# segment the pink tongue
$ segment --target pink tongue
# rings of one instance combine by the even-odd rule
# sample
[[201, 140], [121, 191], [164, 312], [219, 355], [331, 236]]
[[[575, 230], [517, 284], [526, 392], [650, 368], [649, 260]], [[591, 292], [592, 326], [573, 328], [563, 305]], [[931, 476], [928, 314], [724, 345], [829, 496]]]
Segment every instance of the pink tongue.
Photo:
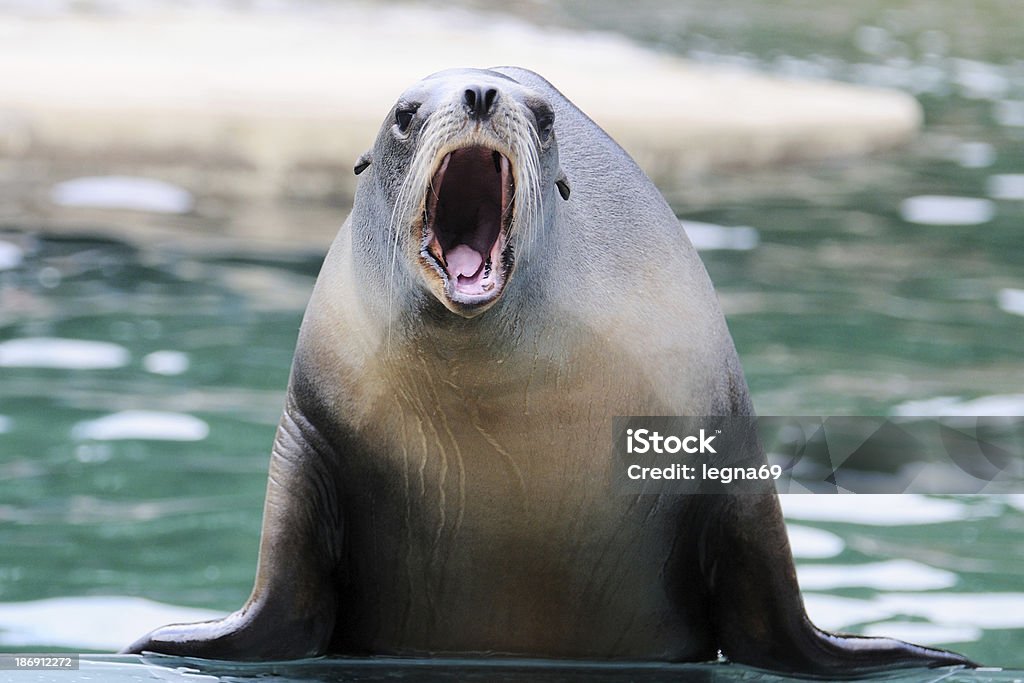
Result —
[[465, 244], [459, 244], [445, 254], [445, 258], [447, 263], [450, 276], [455, 277], [471, 277], [479, 271], [483, 264], [483, 258], [476, 250]]

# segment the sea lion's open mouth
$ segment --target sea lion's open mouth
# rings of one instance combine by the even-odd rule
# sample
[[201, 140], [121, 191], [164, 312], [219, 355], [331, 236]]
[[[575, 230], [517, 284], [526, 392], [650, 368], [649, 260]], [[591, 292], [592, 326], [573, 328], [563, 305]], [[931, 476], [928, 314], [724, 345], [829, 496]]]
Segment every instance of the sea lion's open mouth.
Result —
[[462, 306], [475, 306], [495, 300], [502, 290], [511, 260], [511, 251], [508, 247], [508, 229], [512, 216], [514, 185], [509, 159], [499, 152], [482, 146], [471, 146], [452, 151], [443, 158], [433, 178], [426, 197], [423, 227], [422, 255], [442, 276], [446, 295], [453, 302]]

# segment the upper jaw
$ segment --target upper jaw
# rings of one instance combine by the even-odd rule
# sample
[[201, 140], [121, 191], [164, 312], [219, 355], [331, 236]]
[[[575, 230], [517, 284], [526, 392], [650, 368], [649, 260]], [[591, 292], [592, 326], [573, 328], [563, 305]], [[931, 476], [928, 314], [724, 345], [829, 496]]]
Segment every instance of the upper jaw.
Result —
[[450, 310], [465, 317], [473, 317], [486, 310], [500, 298], [513, 265], [513, 252], [510, 241], [510, 228], [513, 216], [515, 187], [512, 163], [506, 153], [482, 144], [469, 144], [441, 152], [424, 200], [422, 221], [418, 224], [421, 265], [435, 295]]

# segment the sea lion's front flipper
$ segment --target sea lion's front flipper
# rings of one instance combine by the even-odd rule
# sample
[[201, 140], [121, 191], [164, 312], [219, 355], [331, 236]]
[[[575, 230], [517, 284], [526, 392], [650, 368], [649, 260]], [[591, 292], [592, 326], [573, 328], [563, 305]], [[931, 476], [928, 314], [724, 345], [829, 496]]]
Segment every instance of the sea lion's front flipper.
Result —
[[279, 425], [271, 459], [257, 573], [253, 592], [244, 607], [220, 620], [188, 624], [173, 624], [156, 629], [124, 649], [123, 653], [157, 652], [171, 655], [219, 659], [250, 660], [290, 659], [324, 654], [334, 630], [337, 601], [334, 573], [340, 548], [341, 523], [337, 517], [340, 506], [331, 499], [335, 487], [326, 485], [332, 454], [323, 451], [315, 429], [289, 404]]
[[714, 629], [719, 648], [732, 661], [762, 668], [816, 675], [849, 676], [890, 668], [959, 665], [976, 666], [961, 655], [939, 649], [920, 646], [893, 639], [838, 635], [818, 629], [807, 617], [799, 591], [785, 527], [777, 498], [770, 495], [742, 495], [738, 496], [715, 496], [703, 502], [707, 509], [707, 531], [702, 552], [702, 568], [708, 580]]

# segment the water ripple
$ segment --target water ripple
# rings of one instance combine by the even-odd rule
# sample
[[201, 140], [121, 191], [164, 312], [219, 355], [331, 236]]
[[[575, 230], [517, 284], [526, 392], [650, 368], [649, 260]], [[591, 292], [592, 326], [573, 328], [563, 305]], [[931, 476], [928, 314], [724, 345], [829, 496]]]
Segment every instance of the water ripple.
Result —
[[[925, 619], [937, 628], [968, 628], [976, 630], [1024, 628], [1024, 593], [890, 593], [863, 600], [809, 592], [804, 597], [808, 614], [817, 625], [828, 630], [844, 630], [856, 625], [882, 621], [897, 617], [913, 617]], [[878, 632], [882, 632], [881, 627], [875, 627]]]
[[[70, 496], [55, 503], [42, 503], [27, 507], [0, 505], [0, 521], [23, 525], [64, 523], [74, 525], [95, 525], [153, 521], [179, 515], [212, 514], [232, 509], [239, 502], [228, 497], [180, 497], [168, 499], [117, 501], [102, 499], [95, 496], [76, 495]], [[14, 475], [35, 476], [45, 475], [45, 471], [34, 471], [22, 467], [20, 472], [16, 471]], [[0, 471], [5, 476], [10, 472], [9, 468]]]
[[965, 520], [970, 517], [968, 506], [956, 501], [913, 494], [890, 495], [878, 494], [836, 495], [827, 496], [806, 494], [780, 495], [782, 507], [786, 517], [807, 520], [885, 526], [930, 524]]
[[905, 199], [900, 205], [900, 214], [905, 222], [928, 225], [979, 225], [991, 221], [995, 215], [995, 205], [989, 199], [966, 197], [931, 195], [921, 195]]
[[1008, 288], [1004, 288], [997, 293], [997, 304], [1000, 309], [1004, 311], [1012, 314], [1024, 316], [1024, 290]]
[[205, 439], [209, 433], [209, 426], [203, 420], [187, 414], [159, 411], [127, 410], [92, 420], [77, 423], [72, 429], [72, 437], [79, 440], [117, 440], [132, 439], [174, 441], [197, 441]]
[[964, 142], [955, 149], [953, 156], [954, 160], [963, 167], [973, 169], [989, 167], [996, 161], [996, 151], [993, 145], [983, 142]]
[[161, 350], [146, 355], [143, 359], [143, 367], [150, 373], [162, 375], [178, 375], [183, 373], [188, 370], [190, 363], [188, 355], [182, 352], [169, 350]]
[[22, 263], [24, 253], [20, 247], [9, 242], [4, 241], [0, 241], [0, 271], [12, 269], [18, 266]]
[[957, 582], [957, 575], [951, 572], [931, 567], [914, 561], [898, 559], [881, 562], [876, 562], [857, 565], [803, 565], [798, 568], [798, 576], [801, 587], [807, 590], [829, 590], [837, 588], [862, 587], [884, 590], [931, 590], [953, 587]]
[[129, 362], [130, 355], [127, 349], [114, 343], [98, 341], [42, 337], [13, 339], [0, 343], [0, 367], [20, 367], [74, 369], [109, 369], [123, 367]]
[[1007, 200], [1024, 200], [1024, 174], [998, 174], [989, 177], [986, 188], [986, 192], [988, 196], [994, 199]]
[[820, 529], [791, 524], [787, 526], [790, 545], [794, 558], [819, 559], [833, 557], [840, 554], [846, 545], [839, 535]]
[[941, 396], [929, 399], [909, 401], [899, 404], [892, 409], [891, 414], [898, 417], [972, 417], [976, 416], [995, 417], [1001, 416], [1014, 417], [1024, 414], [1024, 394], [1008, 394], [1002, 395], [983, 396], [972, 400], [965, 400], [959, 397], [949, 396]]
[[163, 604], [141, 598], [121, 596], [90, 596], [86, 597], [64, 597], [24, 602], [0, 603], [0, 645], [7, 647], [28, 647], [42, 645], [86, 650], [117, 651], [148, 631], [165, 624], [208, 620], [223, 617], [223, 612]]
[[79, 178], [59, 183], [52, 188], [50, 195], [52, 203], [62, 206], [137, 210], [156, 213], [175, 214], [188, 213], [193, 208], [194, 200], [190, 193], [181, 188], [159, 180], [126, 176], [96, 176]]
[[755, 249], [761, 240], [758, 231], [752, 227], [744, 226], [729, 227], [708, 223], [689, 221], [680, 221], [692, 244], [698, 251], [721, 250], [732, 250], [745, 251]]
[[1020, 100], [1002, 100], [995, 103], [993, 114], [994, 117], [999, 124], [1008, 127], [1020, 127], [1024, 126], [1024, 101]]
[[982, 638], [982, 629], [973, 626], [959, 625], [955, 626], [930, 624], [923, 622], [899, 621], [888, 621], [866, 626], [863, 630], [863, 635], [895, 638], [923, 645], [936, 645], [974, 642]]

